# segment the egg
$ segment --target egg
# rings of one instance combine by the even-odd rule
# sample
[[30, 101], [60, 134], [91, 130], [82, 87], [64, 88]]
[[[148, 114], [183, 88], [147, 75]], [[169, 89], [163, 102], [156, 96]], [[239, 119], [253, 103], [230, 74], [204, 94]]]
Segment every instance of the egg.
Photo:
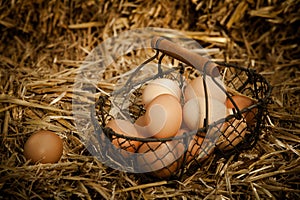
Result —
[[181, 90], [177, 82], [173, 80], [166, 78], [158, 78], [160, 79], [156, 79], [148, 83], [148, 85], [144, 88], [142, 96], [142, 103], [146, 106], [154, 99], [158, 96], [164, 94], [168, 94], [173, 96], [179, 101], [180, 101], [181, 95]]
[[180, 165], [180, 164], [177, 159], [180, 157], [180, 152], [181, 154], [184, 150], [184, 144], [178, 141], [174, 140], [173, 141], [159, 142], [147, 142], [140, 146], [139, 153], [143, 153], [141, 157], [139, 157], [138, 162], [140, 167], [141, 167], [145, 170], [151, 172], [154, 176], [162, 178], [166, 178], [170, 176], [175, 173], [179, 169]]
[[144, 115], [140, 116], [135, 122], [134, 125], [139, 135], [141, 135], [143, 137], [148, 138], [146, 137], [150, 137], [152, 136], [149, 132], [147, 126], [146, 116]]
[[161, 95], [160, 95], [151, 101], [149, 105], [147, 106], [145, 115], [146, 119], [147, 129], [150, 134], [157, 138], [166, 138], [174, 136], [176, 134], [180, 127], [182, 122], [182, 109], [181, 105], [178, 101], [178, 99], [171, 95], [165, 94]]
[[[195, 135], [190, 142], [188, 148], [186, 158], [186, 162], [190, 162], [192, 159], [196, 159], [199, 155], [199, 154], [203, 155], [204, 152], [203, 151], [201, 148], [201, 146], [203, 142], [204, 139], [203, 138], [196, 135]], [[202, 157], [201, 155], [200, 157]]]
[[[210, 139], [204, 139], [203, 137], [196, 135], [195, 134], [189, 142], [188, 147], [186, 154], [186, 161], [184, 162], [188, 163], [192, 160], [195, 159], [199, 162], [200, 162], [208, 158], [208, 156], [212, 151], [214, 149], [214, 145], [208, 140]], [[186, 129], [180, 129], [177, 135], [181, 135], [188, 132], [188, 130]]]
[[[237, 106], [240, 111], [254, 104], [253, 100], [245, 96], [235, 95], [231, 97], [234, 102], [235, 102]], [[255, 116], [257, 113], [257, 108], [256, 108], [251, 109], [251, 110], [244, 113], [243, 114], [244, 118], [245, 117], [247, 123], [249, 124], [253, 124], [255, 121]], [[232, 101], [228, 98], [226, 101], [226, 107], [230, 109], [234, 109], [235, 108]]]
[[[185, 125], [191, 130], [196, 130], [205, 126], [204, 121], [206, 117], [206, 104], [205, 97], [197, 97], [192, 99], [191, 99], [184, 104], [183, 111], [183, 120]], [[207, 108], [208, 107], [209, 108], [208, 113], [208, 124], [214, 122], [223, 118], [225, 118], [227, 109], [226, 108], [225, 104], [215, 99], [209, 99]]]
[[245, 121], [243, 120], [234, 119], [228, 122], [225, 122], [222, 126], [221, 130], [221, 134], [217, 142], [217, 147], [222, 150], [231, 150], [243, 140], [247, 131], [247, 125]]
[[[224, 84], [220, 78], [216, 77], [215, 76], [215, 80], [220, 86], [220, 87], [216, 84], [210, 76], [206, 76], [205, 79], [205, 83], [206, 85], [208, 98], [220, 101], [220, 102], [225, 103], [226, 97], [225, 91], [224, 93], [225, 88]], [[191, 99], [199, 97], [205, 97], [205, 92], [203, 78], [204, 77], [200, 76], [191, 81], [185, 88], [184, 91], [185, 102], [189, 101]]]
[[26, 159], [30, 160], [34, 163], [38, 162], [43, 163], [55, 163], [59, 161], [62, 155], [63, 151], [63, 142], [61, 138], [56, 134], [54, 132], [45, 130], [40, 130], [42, 131], [38, 131], [29, 137], [24, 146], [24, 155]]
[[[140, 136], [137, 131], [133, 124], [129, 121], [120, 119], [111, 119], [106, 125], [107, 128], [111, 128], [113, 131], [117, 133], [125, 136], [136, 137], [140, 137]], [[113, 144], [117, 147], [125, 150], [131, 152], [135, 152], [138, 148], [140, 144], [140, 142], [135, 140], [129, 140], [124, 138], [113, 136], [112, 141]]]

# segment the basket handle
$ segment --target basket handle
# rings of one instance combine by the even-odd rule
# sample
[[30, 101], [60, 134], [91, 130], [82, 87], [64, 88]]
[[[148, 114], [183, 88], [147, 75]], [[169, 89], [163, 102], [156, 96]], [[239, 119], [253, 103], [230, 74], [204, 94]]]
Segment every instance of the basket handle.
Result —
[[182, 47], [163, 37], [157, 36], [156, 36], [152, 38], [151, 42], [151, 46], [152, 48], [160, 51], [189, 65], [190, 65], [203, 72], [205, 71], [209, 76], [215, 77], [219, 76], [219, 70], [216, 64], [212, 62], [207, 58], [200, 56], [200, 55], [190, 51], [187, 49]]

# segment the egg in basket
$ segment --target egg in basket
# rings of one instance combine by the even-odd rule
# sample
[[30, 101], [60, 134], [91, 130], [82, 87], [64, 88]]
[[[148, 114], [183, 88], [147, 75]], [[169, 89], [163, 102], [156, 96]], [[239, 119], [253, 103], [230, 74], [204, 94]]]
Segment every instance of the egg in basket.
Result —
[[270, 92], [270, 87], [267, 81], [253, 70], [225, 63], [216, 63], [212, 62], [198, 43], [173, 30], [152, 28], [124, 32], [106, 40], [92, 51], [79, 70], [74, 86], [73, 111], [75, 122], [82, 140], [91, 154], [95, 156], [104, 164], [115, 169], [132, 173], [148, 173], [159, 178], [179, 177], [192, 165], [196, 166], [216, 152], [223, 155], [228, 155], [253, 146], [257, 140], [264, 123], [266, 112], [266, 106]]

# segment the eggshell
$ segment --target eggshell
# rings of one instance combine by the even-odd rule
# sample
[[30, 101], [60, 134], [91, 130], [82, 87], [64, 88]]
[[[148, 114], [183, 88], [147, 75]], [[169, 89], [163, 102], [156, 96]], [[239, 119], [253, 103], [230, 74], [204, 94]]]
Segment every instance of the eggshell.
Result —
[[26, 159], [30, 160], [34, 163], [39, 161], [41, 163], [54, 163], [58, 162], [62, 155], [63, 151], [63, 143], [61, 139], [58, 135], [53, 132], [45, 130], [40, 130], [42, 131], [38, 131], [28, 138], [28, 139], [25, 144], [24, 149], [24, 155]]
[[196, 159], [201, 152], [203, 154], [201, 147], [202, 144], [204, 139], [196, 135], [195, 135], [191, 141], [190, 141], [187, 153], [187, 156], [186, 161], [188, 162], [192, 160], [192, 159]]
[[170, 79], [164, 78], [159, 78], [161, 79], [156, 79], [148, 83], [148, 85], [144, 88], [142, 96], [142, 103], [146, 106], [155, 98], [160, 95], [164, 94], [168, 94], [173, 96], [178, 100], [176, 101], [180, 101], [181, 95], [181, 90], [179, 87], [178, 83]]
[[229, 122], [225, 122], [222, 126], [221, 131], [221, 135], [217, 143], [217, 147], [222, 150], [228, 150], [232, 149], [243, 140], [245, 135], [247, 131], [247, 123], [242, 120], [233, 119], [233, 120]]
[[148, 132], [147, 125], [147, 123], [145, 115], [143, 115], [141, 116], [135, 121], [134, 125], [139, 135], [146, 138], [149, 137], [153, 136]]
[[175, 97], [171, 95], [165, 94], [164, 94], [157, 97], [151, 102], [147, 108], [145, 115], [146, 117], [147, 128], [150, 134], [157, 138], [166, 138], [174, 136], [176, 134], [180, 127], [182, 122], [182, 109], [181, 105]]
[[[198, 97], [196, 98], [191, 99], [187, 102], [186, 102], [183, 108], [183, 120], [185, 125], [191, 130], [196, 130], [204, 127], [204, 119], [207, 118], [206, 115], [206, 102], [204, 97]], [[209, 124], [216, 121], [226, 117], [226, 114], [227, 110], [225, 104], [215, 99], [209, 99], [208, 102], [209, 113], [208, 120], [208, 124]]]
[[[120, 119], [112, 119], [107, 123], [106, 127], [110, 128], [115, 132], [122, 135], [126, 136], [135, 137], [139, 137], [138, 133], [136, 129], [133, 124], [129, 121]], [[123, 149], [130, 152], [135, 152], [139, 146], [140, 144], [140, 142], [135, 140], [127, 140], [123, 138], [118, 138], [115, 136], [113, 136], [112, 141], [112, 142], [115, 146]]]
[[[189, 140], [189, 145], [186, 154], [186, 161], [184, 162], [188, 163], [193, 159], [198, 160], [196, 161], [201, 162], [206, 159], [207, 159], [209, 154], [211, 153], [214, 148], [214, 146], [208, 139], [204, 139], [204, 138], [197, 135], [194, 135], [190, 141]], [[189, 131], [186, 129], [180, 129], [177, 135], [181, 135]]]
[[[226, 95], [224, 91], [221, 89], [225, 89], [225, 88], [224, 84], [220, 78], [216, 77], [215, 78], [216, 82], [220, 85], [220, 87], [216, 84], [210, 76], [206, 76], [205, 78], [205, 82], [207, 90], [207, 97], [221, 102], [224, 103], [226, 99]], [[205, 92], [203, 78], [204, 77], [200, 76], [191, 81], [185, 88], [184, 92], [185, 102], [189, 101], [191, 99], [198, 97], [205, 97]]]
[[[232, 99], [236, 104], [239, 110], [243, 110], [243, 109], [248, 107], [255, 103], [248, 97], [237, 95], [231, 97]], [[255, 116], [257, 113], [257, 108], [254, 108], [249, 111], [244, 113], [243, 114], [244, 118], [245, 116], [246, 121], [248, 124], [252, 124], [255, 123]], [[231, 100], [229, 98], [226, 100], [226, 104], [227, 108], [232, 109], [234, 109], [235, 108]]]
[[[193, 149], [195, 152], [192, 151], [192, 156], [195, 155], [196, 160], [199, 162], [201, 162], [207, 159], [213, 152], [215, 148], [215, 143], [213, 143], [210, 139], [206, 138], [203, 139], [203, 138], [199, 136], [195, 136], [194, 140], [195, 142], [194, 148], [198, 146], [198, 150], [197, 152], [197, 148], [195, 150]], [[202, 145], [201, 143], [202, 140]]]
[[184, 145], [178, 141], [173, 140], [175, 141], [159, 142], [152, 142], [144, 143], [144, 144], [140, 146], [139, 153], [144, 153], [142, 158], [138, 158], [139, 165], [144, 168], [148, 171], [151, 172], [154, 176], [162, 178], [166, 178], [170, 176], [177, 171], [180, 166], [179, 164], [180, 164], [177, 160], [180, 156], [180, 155], [184, 150]]
[[203, 80], [202, 76], [200, 76], [194, 79], [185, 87], [184, 92], [185, 102], [190, 101], [188, 100], [193, 99], [197, 97], [205, 97], [204, 88]]
[[[231, 96], [232, 100], [236, 103], [239, 109], [243, 109], [253, 104], [253, 102], [250, 98], [243, 96], [237, 95], [233, 95], [235, 96]], [[233, 104], [229, 98], [226, 101], [226, 107], [229, 108], [235, 108]]]

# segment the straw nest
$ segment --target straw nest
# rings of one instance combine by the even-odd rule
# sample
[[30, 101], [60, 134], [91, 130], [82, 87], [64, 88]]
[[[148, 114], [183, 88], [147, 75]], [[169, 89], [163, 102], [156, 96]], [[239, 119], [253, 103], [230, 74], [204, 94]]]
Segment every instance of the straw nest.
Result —
[[[271, 0], [251, 1], [212, 1], [208, 0], [160, 1], [131, 1], [127, 0], [117, 1], [21, 1], [0, 1], [0, 92], [0, 127], [1, 133], [0, 158], [0, 199], [169, 199], [289, 199], [300, 199], [300, 136], [300, 94], [300, 73], [299, 23], [300, 19], [298, 10], [300, 2], [296, 0], [282, 1]], [[88, 153], [78, 136], [71, 113], [73, 84], [76, 72], [89, 52], [105, 39], [122, 31], [147, 26], [170, 28], [184, 31], [186, 35], [196, 40], [207, 49], [216, 49], [212, 55], [213, 60], [235, 63], [255, 69], [269, 80], [273, 87], [272, 101], [269, 107], [269, 115], [257, 145], [252, 149], [226, 159], [215, 160], [213, 155], [194, 173], [182, 180], [172, 181], [143, 180], [137, 176], [108, 168]], [[23, 156], [23, 145], [33, 132], [41, 129], [54, 130], [64, 141], [64, 154], [57, 164], [29, 164]]]

